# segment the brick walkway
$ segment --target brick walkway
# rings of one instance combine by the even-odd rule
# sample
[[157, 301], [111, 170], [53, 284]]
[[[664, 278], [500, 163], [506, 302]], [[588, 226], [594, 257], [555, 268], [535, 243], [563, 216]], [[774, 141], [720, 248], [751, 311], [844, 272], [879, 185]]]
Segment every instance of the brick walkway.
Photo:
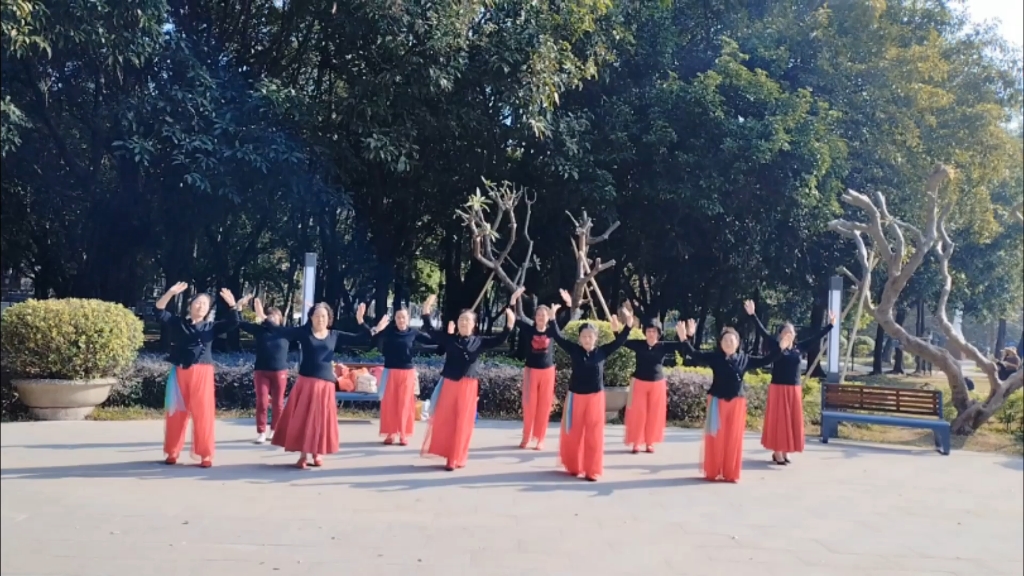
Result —
[[753, 435], [748, 438], [744, 477], [738, 486], [695, 481], [699, 431], [674, 430], [656, 455], [624, 453], [621, 428], [609, 427], [605, 478], [599, 484], [573, 480], [556, 472], [554, 443], [543, 453], [513, 449], [519, 438], [515, 423], [480, 423], [467, 469], [447, 474], [417, 455], [417, 449], [380, 446], [374, 423], [342, 422], [343, 451], [327, 459], [327, 468], [302, 472], [285, 466], [295, 459], [270, 446], [252, 446], [252, 421], [219, 421], [216, 467], [160, 466], [161, 421], [9, 424], [2, 425], [2, 489], [0, 495], [3, 576], [36, 575], [87, 576], [207, 575], [456, 576], [660, 576], [701, 575], [870, 576], [893, 575], [1020, 576], [1024, 571], [1024, 475], [1020, 458], [962, 452], [946, 457], [924, 450], [815, 442], [786, 469], [771, 467]]

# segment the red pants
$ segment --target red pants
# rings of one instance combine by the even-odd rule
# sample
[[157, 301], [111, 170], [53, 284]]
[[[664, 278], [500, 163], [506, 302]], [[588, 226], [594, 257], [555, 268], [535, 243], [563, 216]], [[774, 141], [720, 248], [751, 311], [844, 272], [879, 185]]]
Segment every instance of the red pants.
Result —
[[590, 394], [575, 394], [569, 391], [564, 408], [559, 450], [561, 462], [569, 474], [576, 476], [583, 474], [590, 478], [599, 478], [603, 472], [604, 429], [605, 425], [606, 400], [604, 391]]
[[665, 380], [652, 382], [634, 379], [630, 393], [630, 399], [626, 409], [625, 422], [625, 444], [636, 446], [643, 444], [650, 446], [663, 441], [666, 423], [667, 401], [667, 388]]
[[268, 420], [268, 400], [272, 411], [272, 417], [270, 428], [273, 431], [283, 412], [284, 406], [284, 396], [287, 383], [287, 371], [259, 371], [254, 371], [254, 382], [256, 398], [256, 419], [257, 433], [262, 434], [266, 431]]
[[555, 377], [555, 368], [537, 369], [528, 367], [524, 369], [522, 391], [523, 429], [523, 443], [529, 442], [532, 438], [542, 443], [546, 436], [554, 397]]
[[183, 449], [190, 416], [192, 420], [192, 431], [191, 454], [193, 458], [199, 458], [211, 461], [214, 454], [215, 434], [215, 400], [214, 369], [212, 365], [198, 364], [188, 368], [174, 367], [179, 388], [186, 410], [167, 415], [165, 425], [164, 453], [170, 457], [177, 458]]
[[[713, 436], [705, 431], [701, 467], [706, 480], [722, 480], [730, 482], [738, 482], [741, 476], [743, 443], [746, 421], [747, 405], [745, 397], [738, 397], [731, 400], [718, 399], [719, 427], [717, 433]], [[709, 411], [712, 399], [709, 395], [708, 401]]]

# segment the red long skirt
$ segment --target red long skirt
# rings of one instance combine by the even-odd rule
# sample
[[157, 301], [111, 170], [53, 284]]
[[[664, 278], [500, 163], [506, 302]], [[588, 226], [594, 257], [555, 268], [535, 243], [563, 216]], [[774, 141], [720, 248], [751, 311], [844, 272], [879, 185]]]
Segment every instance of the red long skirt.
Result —
[[436, 456], [446, 459], [449, 466], [456, 468], [464, 467], [467, 461], [469, 448], [475, 425], [478, 391], [478, 380], [470, 378], [464, 378], [458, 381], [443, 379], [436, 405], [432, 410], [426, 436], [421, 451], [422, 456]]
[[299, 452], [318, 455], [331, 454], [339, 451], [339, 435], [335, 394], [336, 383], [304, 376], [299, 376], [293, 387], [279, 421], [275, 426], [272, 444], [283, 448], [289, 452]]
[[763, 447], [770, 450], [779, 452], [794, 453], [803, 452], [805, 444], [804, 416], [802, 402], [802, 387], [798, 385], [771, 384], [769, 388], [761, 442]]
[[714, 399], [708, 396], [709, 419], [712, 401], [717, 400], [718, 408], [718, 430], [713, 434], [706, 429], [703, 444], [701, 467], [702, 473], [707, 480], [721, 480], [729, 482], [738, 482], [741, 476], [743, 443], [746, 421], [747, 403], [745, 398], [738, 397], [731, 400]]
[[399, 436], [402, 440], [412, 436], [414, 432], [416, 405], [415, 389], [418, 377], [417, 372], [413, 369], [397, 369], [387, 368], [386, 373], [386, 379], [384, 393], [380, 406], [380, 423], [379, 432], [381, 436]]

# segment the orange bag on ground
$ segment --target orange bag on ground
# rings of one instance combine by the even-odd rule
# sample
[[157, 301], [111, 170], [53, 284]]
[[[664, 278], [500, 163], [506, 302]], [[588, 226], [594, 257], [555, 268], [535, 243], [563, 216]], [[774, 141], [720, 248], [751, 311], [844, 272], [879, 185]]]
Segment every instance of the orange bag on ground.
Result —
[[345, 366], [341, 364], [334, 364], [334, 371], [337, 378], [337, 390], [343, 392], [351, 392], [355, 390], [355, 378], [353, 375], [355, 371], [350, 370]]

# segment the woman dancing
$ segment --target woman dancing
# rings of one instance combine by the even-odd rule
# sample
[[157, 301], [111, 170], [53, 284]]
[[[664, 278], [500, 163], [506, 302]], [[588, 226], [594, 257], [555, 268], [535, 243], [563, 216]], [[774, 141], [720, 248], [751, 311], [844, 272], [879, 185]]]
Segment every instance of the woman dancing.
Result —
[[[304, 326], [288, 329], [286, 333], [289, 341], [298, 341], [302, 353], [298, 371], [299, 375], [291, 391], [274, 433], [272, 444], [283, 448], [288, 452], [301, 452], [296, 467], [304, 470], [307, 466], [307, 455], [312, 456], [312, 467], [322, 466], [322, 455], [334, 453], [339, 450], [339, 442], [335, 394], [336, 382], [333, 361], [336, 350], [341, 345], [358, 345], [368, 343], [374, 331], [364, 325], [365, 304], [360, 304], [356, 313], [356, 319], [361, 328], [359, 333], [348, 333], [330, 329], [334, 319], [331, 307], [325, 303], [318, 303], [312, 308], [308, 321]], [[382, 329], [389, 319], [385, 315], [375, 329]]]
[[[497, 347], [507, 341], [516, 318], [512, 308], [505, 310], [506, 324], [501, 334], [494, 336], [479, 336], [474, 334], [477, 317], [474, 311], [466, 310], [460, 313], [457, 323], [449, 321], [446, 334], [433, 330], [430, 335], [445, 349], [445, 359], [441, 374], [442, 379], [434, 393], [427, 434], [420, 454], [437, 456], [446, 459], [445, 470], [450, 471], [465, 466], [474, 426], [479, 388], [477, 379], [479, 358], [483, 351]], [[424, 306], [423, 315], [428, 317], [435, 298], [431, 297]]]
[[[644, 340], [627, 340], [623, 347], [635, 353], [636, 363], [625, 416], [625, 443], [632, 446], [632, 453], [637, 454], [640, 450], [640, 446], [644, 444], [646, 453], [654, 453], [654, 444], [663, 442], [666, 424], [667, 402], [667, 388], [663, 364], [666, 355], [683, 351], [682, 342], [670, 342], [660, 340], [662, 333], [661, 323], [656, 319], [651, 319], [644, 328]], [[677, 334], [681, 334], [686, 328], [680, 321], [676, 326]]]
[[[384, 437], [384, 444], [392, 445], [397, 437], [400, 445], [404, 446], [408, 445], [408, 440], [414, 433], [416, 399], [415, 392], [418, 382], [418, 376], [413, 364], [413, 348], [415, 343], [428, 344], [434, 343], [429, 334], [409, 326], [410, 315], [408, 309], [400, 308], [395, 312], [393, 324], [386, 327], [373, 338], [372, 345], [380, 351], [384, 358], [384, 372], [381, 378], [381, 400], [379, 434]], [[430, 296], [423, 306], [425, 312], [432, 308], [434, 296]], [[429, 328], [429, 314], [425, 314], [424, 326]]]
[[801, 359], [803, 351], [829, 334], [835, 321], [834, 313], [829, 312], [829, 323], [810, 338], [794, 343], [796, 332], [794, 326], [788, 322], [783, 325], [777, 340], [770, 334], [757, 317], [754, 302], [749, 300], [743, 303], [745, 311], [754, 321], [758, 331], [776, 356], [772, 367], [771, 382], [769, 388], [761, 442], [763, 447], [772, 451], [773, 464], [785, 465], [790, 463], [788, 454], [802, 452], [805, 445], [804, 418], [802, 400], [801, 371]]
[[[533, 321], [523, 316], [518, 316], [515, 325], [519, 328], [521, 337], [529, 339], [529, 348], [525, 361], [522, 390], [523, 434], [519, 448], [526, 448], [531, 440], [535, 440], [534, 450], [542, 450], [547, 431], [554, 398], [555, 374], [553, 351], [553, 341], [548, 334], [548, 324], [557, 322], [551, 308], [542, 305], [537, 307]], [[510, 306], [514, 309], [525, 288], [519, 288], [512, 296]]]
[[766, 366], [774, 361], [774, 356], [766, 357], [751, 356], [741, 351], [739, 334], [732, 328], [726, 327], [719, 336], [718, 349], [711, 351], [701, 351], [694, 348], [687, 339], [695, 334], [696, 322], [690, 318], [679, 335], [683, 342], [684, 354], [699, 364], [709, 367], [713, 373], [713, 380], [708, 393], [707, 412], [701, 462], [702, 472], [707, 480], [713, 481], [722, 480], [733, 483], [738, 482], [741, 476], [743, 440], [746, 421], [746, 400], [743, 389], [743, 377], [746, 371]]
[[[617, 337], [610, 343], [598, 346], [598, 328], [589, 322], [582, 325], [579, 332], [579, 343], [568, 341], [553, 321], [549, 325], [549, 332], [559, 346], [569, 355], [572, 365], [572, 372], [564, 406], [559, 449], [561, 463], [570, 475], [577, 477], [583, 474], [588, 481], [596, 481], [603, 473], [604, 432], [606, 404], [604, 389], [604, 368], [607, 358], [626, 343], [633, 321], [632, 314], [623, 309], [624, 323], [620, 323], [618, 317], [611, 317], [611, 327]], [[569, 295], [562, 289], [563, 300]]]
[[164, 449], [168, 466], [175, 464], [184, 445], [189, 418], [193, 421], [192, 430], [191, 454], [205, 468], [212, 466], [215, 440], [215, 395], [212, 344], [216, 337], [237, 328], [240, 320], [235, 299], [230, 289], [222, 289], [219, 295], [232, 310], [225, 320], [207, 321], [213, 302], [212, 297], [206, 293], [200, 293], [193, 297], [188, 306], [187, 317], [179, 317], [165, 310], [171, 299], [188, 289], [188, 283], [180, 282], [172, 286], [154, 305], [156, 319], [168, 329], [172, 342], [170, 361], [174, 365], [168, 380]]
[[268, 423], [268, 405], [272, 415], [269, 436], [271, 440], [277, 423], [281, 418], [284, 407], [284, 398], [287, 382], [289, 343], [287, 329], [283, 324], [283, 315], [279, 309], [271, 307], [264, 310], [261, 300], [256, 298], [252, 301], [258, 323], [240, 322], [240, 329], [254, 336], [256, 356], [253, 378], [256, 397], [256, 423], [257, 433], [256, 444], [264, 444], [268, 439], [267, 429]]

